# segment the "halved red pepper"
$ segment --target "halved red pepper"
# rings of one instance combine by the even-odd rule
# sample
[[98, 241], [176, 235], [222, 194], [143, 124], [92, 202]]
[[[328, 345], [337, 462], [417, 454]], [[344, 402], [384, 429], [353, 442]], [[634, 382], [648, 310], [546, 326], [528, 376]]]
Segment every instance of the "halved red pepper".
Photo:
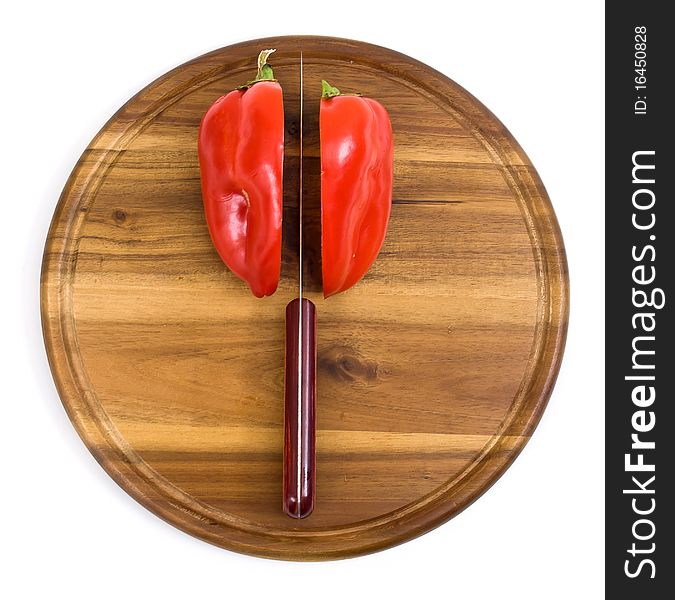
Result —
[[254, 80], [216, 100], [204, 116], [199, 131], [198, 150], [201, 174], [202, 192], [207, 224], [213, 243], [221, 258], [233, 273], [248, 283], [254, 296], [261, 297], [273, 294], [278, 286], [281, 258], [283, 145], [284, 141], [284, 119], [282, 89], [275, 79], [267, 58], [274, 50], [263, 50], [258, 59], [258, 73]]
[[325, 297], [347, 290], [361, 279], [377, 257], [385, 237], [391, 210], [393, 179], [393, 141], [391, 124], [386, 109], [375, 100], [355, 95], [341, 95], [340, 91], [324, 81], [320, 112], [320, 123], [323, 291]]

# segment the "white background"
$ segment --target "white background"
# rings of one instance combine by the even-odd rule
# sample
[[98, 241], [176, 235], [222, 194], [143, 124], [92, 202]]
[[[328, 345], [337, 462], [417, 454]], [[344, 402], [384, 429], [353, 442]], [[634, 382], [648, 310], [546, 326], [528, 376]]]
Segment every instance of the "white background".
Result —
[[[0, 469], [0, 596], [4, 598], [260, 598], [297, 596], [323, 598], [400, 598], [445, 595], [455, 598], [598, 598], [603, 596], [604, 462], [603, 314], [604, 204], [604, 11], [602, 1], [533, 2], [374, 2], [342, 0], [303, 2], [124, 2], [23, 2], [3, 11], [0, 26], [2, 217], [2, 283]], [[39, 269], [46, 232], [58, 196], [81, 151], [114, 111], [138, 90], [169, 69], [207, 51], [239, 41], [276, 34], [323, 34], [360, 39], [396, 49], [439, 69], [473, 93], [505, 123], [534, 162], [550, 194], [564, 233], [571, 273], [572, 305], [568, 343], [561, 374], [545, 415], [530, 444], [501, 480], [471, 507], [440, 528], [402, 546], [363, 558], [320, 564], [285, 563], [242, 556], [213, 547], [175, 530], [135, 503], [96, 464], [69, 423], [52, 383], [43, 347], [39, 319]]]

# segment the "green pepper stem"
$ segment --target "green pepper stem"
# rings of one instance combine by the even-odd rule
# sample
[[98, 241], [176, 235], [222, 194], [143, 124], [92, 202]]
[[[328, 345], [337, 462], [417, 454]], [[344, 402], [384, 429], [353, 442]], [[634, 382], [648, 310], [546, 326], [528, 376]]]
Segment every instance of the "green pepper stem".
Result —
[[256, 77], [254, 81], [274, 80], [274, 76], [272, 67], [266, 62], [269, 56], [277, 50], [275, 49], [269, 49], [261, 51], [258, 57], [258, 68]]
[[326, 80], [322, 80], [322, 99], [329, 99], [333, 97], [341, 95], [341, 93], [339, 89], [335, 87], [330, 85]]
[[255, 79], [247, 82], [247, 83], [237, 87], [236, 89], [245, 91], [253, 85], [261, 81], [275, 81], [272, 67], [266, 62], [269, 56], [277, 50], [275, 49], [267, 49], [261, 51], [258, 56], [257, 63], [257, 73]]

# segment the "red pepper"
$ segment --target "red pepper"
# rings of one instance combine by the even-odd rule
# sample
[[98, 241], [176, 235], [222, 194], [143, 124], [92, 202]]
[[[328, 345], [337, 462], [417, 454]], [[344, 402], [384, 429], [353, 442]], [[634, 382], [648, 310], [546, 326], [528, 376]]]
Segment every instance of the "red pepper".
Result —
[[375, 100], [355, 95], [341, 95], [339, 90], [322, 81], [323, 91], [320, 110], [321, 180], [323, 289], [325, 298], [349, 288], [360, 280], [375, 260], [384, 240], [391, 209], [393, 177], [393, 144], [391, 124], [386, 109]]
[[248, 283], [254, 296], [261, 297], [273, 294], [278, 286], [281, 260], [282, 186], [284, 123], [282, 91], [266, 61], [272, 50], [263, 50], [258, 59], [258, 73], [256, 79], [218, 99], [208, 110], [201, 123], [198, 144], [202, 189], [206, 219], [212, 240], [221, 258], [233, 273]]

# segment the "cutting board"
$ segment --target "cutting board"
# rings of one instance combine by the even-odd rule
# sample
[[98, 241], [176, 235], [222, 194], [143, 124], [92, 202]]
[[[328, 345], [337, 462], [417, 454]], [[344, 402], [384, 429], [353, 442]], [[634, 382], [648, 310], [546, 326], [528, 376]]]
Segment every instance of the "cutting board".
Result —
[[[46, 243], [41, 286], [44, 336], [53, 375], [64, 406], [84, 443], [114, 480], [145, 507], [178, 528], [213, 544], [245, 553], [282, 559], [321, 560], [364, 554], [408, 540], [448, 520], [481, 495], [503, 473], [529, 439], [547, 403], [561, 360], [568, 317], [568, 280], [562, 239], [549, 198], [527, 155], [496, 117], [468, 92], [442, 74], [400, 53], [359, 42], [321, 37], [282, 37], [251, 41], [217, 50], [174, 69], [138, 93], [112, 117], [82, 154], [60, 198]], [[258, 51], [277, 47], [271, 61], [284, 90], [286, 131], [282, 277], [275, 296], [258, 300], [223, 265], [212, 246], [203, 215], [197, 154], [197, 134], [201, 117], [216, 98], [253, 77]], [[362, 281], [346, 293], [324, 300], [321, 295], [318, 109], [322, 77], [346, 92], [359, 92], [379, 100], [390, 111], [395, 143], [393, 206], [388, 233], [378, 259]], [[304, 166], [306, 294], [318, 306], [317, 507], [307, 520], [292, 520], [282, 513], [284, 308], [297, 293], [299, 54], [304, 53], [305, 97], [305, 153]]]

